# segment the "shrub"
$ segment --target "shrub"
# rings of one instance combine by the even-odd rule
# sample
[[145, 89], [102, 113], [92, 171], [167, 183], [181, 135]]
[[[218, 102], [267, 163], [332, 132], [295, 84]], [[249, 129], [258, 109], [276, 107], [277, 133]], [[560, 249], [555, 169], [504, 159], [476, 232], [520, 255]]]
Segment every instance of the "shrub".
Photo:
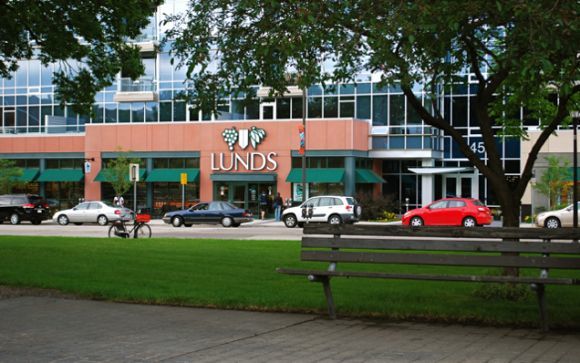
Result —
[[[362, 207], [362, 214], [361, 219], [366, 220], [397, 220], [395, 211], [397, 210], [397, 204], [399, 203], [393, 201], [392, 197], [374, 197], [368, 194], [360, 194], [356, 196], [357, 200]], [[391, 214], [384, 214], [389, 213]]]

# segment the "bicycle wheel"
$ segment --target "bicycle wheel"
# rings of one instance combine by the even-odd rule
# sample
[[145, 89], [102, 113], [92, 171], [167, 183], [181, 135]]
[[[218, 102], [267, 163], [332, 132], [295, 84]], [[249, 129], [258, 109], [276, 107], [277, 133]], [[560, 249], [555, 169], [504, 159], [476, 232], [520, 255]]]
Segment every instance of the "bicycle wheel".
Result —
[[149, 225], [147, 224], [142, 224], [138, 226], [135, 231], [135, 238], [151, 238], [151, 229]]
[[115, 226], [113, 225], [111, 225], [108, 230], [108, 236], [109, 238], [116, 237], [114, 233], [114, 230]]

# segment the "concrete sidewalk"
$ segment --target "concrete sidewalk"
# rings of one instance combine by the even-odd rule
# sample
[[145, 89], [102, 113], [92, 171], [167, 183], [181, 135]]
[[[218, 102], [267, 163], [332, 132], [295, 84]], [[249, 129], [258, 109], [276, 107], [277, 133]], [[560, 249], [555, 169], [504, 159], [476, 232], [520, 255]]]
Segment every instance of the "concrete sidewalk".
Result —
[[580, 362], [580, 333], [551, 333], [544, 335], [535, 330], [448, 325], [438, 325], [350, 320], [331, 321], [315, 315], [246, 312], [159, 306], [137, 305], [70, 299], [47, 296], [4, 296], [0, 301], [0, 362], [139, 362], [143, 361], [194, 362], [563, 362]]

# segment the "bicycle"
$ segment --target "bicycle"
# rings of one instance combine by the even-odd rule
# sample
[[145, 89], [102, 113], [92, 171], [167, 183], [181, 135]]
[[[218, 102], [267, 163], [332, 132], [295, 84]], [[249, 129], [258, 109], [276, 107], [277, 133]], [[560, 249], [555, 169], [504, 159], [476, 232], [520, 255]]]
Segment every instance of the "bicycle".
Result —
[[125, 238], [129, 238], [133, 235], [133, 238], [151, 238], [151, 228], [147, 223], [151, 221], [151, 216], [148, 214], [137, 214], [132, 225], [127, 225], [125, 220], [122, 219], [114, 222], [110, 227], [108, 231], [108, 238], [116, 237]]

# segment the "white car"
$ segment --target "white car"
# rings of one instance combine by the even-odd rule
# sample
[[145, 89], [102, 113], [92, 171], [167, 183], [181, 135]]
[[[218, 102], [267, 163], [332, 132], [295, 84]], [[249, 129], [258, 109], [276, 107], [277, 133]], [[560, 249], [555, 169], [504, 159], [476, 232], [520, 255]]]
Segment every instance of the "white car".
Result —
[[[536, 218], [536, 226], [550, 228], [569, 227], [573, 227], [573, 206], [572, 204], [561, 210], [549, 211], [540, 213]], [[578, 204], [579, 216], [580, 214], [580, 201]]]
[[106, 225], [110, 222], [120, 220], [129, 220], [133, 218], [133, 211], [124, 207], [116, 207], [109, 203], [101, 201], [85, 201], [70, 209], [64, 210], [57, 212], [53, 215], [53, 221], [61, 225], [65, 225], [72, 223], [79, 225], [85, 223], [97, 223], [100, 225]]
[[361, 207], [353, 197], [337, 196], [317, 196], [309, 199], [300, 205], [295, 207], [285, 209], [282, 214], [282, 219], [287, 228], [293, 228], [297, 226], [301, 226], [308, 220], [302, 214], [303, 206], [307, 210], [312, 206], [312, 217], [308, 219], [309, 222], [322, 222], [332, 224], [353, 223], [359, 220], [362, 211]]

